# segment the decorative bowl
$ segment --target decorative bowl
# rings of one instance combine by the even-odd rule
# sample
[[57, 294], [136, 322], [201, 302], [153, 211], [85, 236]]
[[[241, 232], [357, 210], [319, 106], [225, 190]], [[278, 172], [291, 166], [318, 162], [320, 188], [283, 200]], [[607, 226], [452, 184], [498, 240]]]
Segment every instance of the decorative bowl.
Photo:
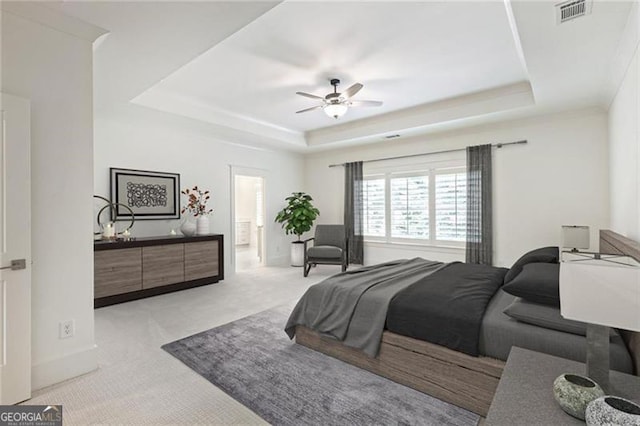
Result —
[[563, 410], [570, 415], [579, 419], [584, 420], [586, 407], [592, 401], [604, 395], [604, 392], [600, 386], [590, 378], [573, 374], [563, 374], [556, 378], [553, 385], [553, 391], [555, 399]]
[[587, 426], [593, 426], [614, 425], [621, 426], [640, 426], [640, 405], [623, 398], [614, 396], [604, 396], [596, 399], [587, 406], [585, 418]]

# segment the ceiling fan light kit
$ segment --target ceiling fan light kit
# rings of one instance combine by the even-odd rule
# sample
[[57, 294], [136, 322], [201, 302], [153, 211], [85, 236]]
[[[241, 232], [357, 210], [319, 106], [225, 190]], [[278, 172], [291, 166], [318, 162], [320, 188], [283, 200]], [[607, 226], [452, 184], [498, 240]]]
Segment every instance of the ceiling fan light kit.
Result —
[[342, 116], [347, 112], [348, 108], [347, 104], [337, 103], [330, 103], [323, 107], [324, 112], [330, 117], [332, 117], [336, 119]]
[[352, 101], [349, 99], [362, 89], [363, 85], [359, 83], [355, 83], [342, 93], [337, 93], [337, 87], [341, 80], [333, 78], [329, 81], [333, 87], [334, 91], [323, 97], [303, 92], [296, 92], [296, 94], [313, 99], [318, 99], [322, 100], [323, 104], [298, 111], [295, 113], [302, 113], [322, 108], [326, 115], [336, 119], [342, 116], [348, 111], [349, 107], [374, 106], [380, 106], [384, 103], [380, 101]]

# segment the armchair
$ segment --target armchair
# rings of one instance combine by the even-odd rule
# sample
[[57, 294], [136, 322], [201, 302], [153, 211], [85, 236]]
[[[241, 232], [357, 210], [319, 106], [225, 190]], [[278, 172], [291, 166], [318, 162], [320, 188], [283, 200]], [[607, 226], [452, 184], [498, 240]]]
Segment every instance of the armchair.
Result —
[[[317, 225], [315, 231], [314, 237], [304, 241], [304, 277], [307, 277], [311, 267], [320, 264], [342, 265], [342, 272], [345, 272], [348, 266], [348, 238], [347, 238], [344, 225]], [[313, 240], [313, 247], [310, 244]]]

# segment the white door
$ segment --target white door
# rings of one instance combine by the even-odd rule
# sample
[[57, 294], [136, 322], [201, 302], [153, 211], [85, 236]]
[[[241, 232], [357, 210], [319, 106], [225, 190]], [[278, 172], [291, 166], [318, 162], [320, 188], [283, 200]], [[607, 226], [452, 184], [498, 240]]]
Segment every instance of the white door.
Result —
[[0, 348], [0, 405], [13, 404], [31, 398], [31, 247], [30, 224], [31, 217], [30, 188], [30, 105], [28, 100], [0, 93], [2, 120], [0, 139], [0, 268]]

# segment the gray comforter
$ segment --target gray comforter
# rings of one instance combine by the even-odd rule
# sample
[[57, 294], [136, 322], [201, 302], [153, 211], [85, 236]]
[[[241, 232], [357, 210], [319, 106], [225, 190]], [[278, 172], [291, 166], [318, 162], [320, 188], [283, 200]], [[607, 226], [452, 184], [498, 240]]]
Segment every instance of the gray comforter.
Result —
[[321, 334], [341, 341], [346, 345], [361, 350], [371, 357], [375, 357], [378, 352], [390, 301], [398, 292], [444, 267], [443, 263], [417, 258], [409, 260], [399, 260], [371, 266], [338, 274], [310, 287], [297, 304], [289, 318], [285, 330], [291, 339], [295, 336], [295, 327], [300, 324]]

